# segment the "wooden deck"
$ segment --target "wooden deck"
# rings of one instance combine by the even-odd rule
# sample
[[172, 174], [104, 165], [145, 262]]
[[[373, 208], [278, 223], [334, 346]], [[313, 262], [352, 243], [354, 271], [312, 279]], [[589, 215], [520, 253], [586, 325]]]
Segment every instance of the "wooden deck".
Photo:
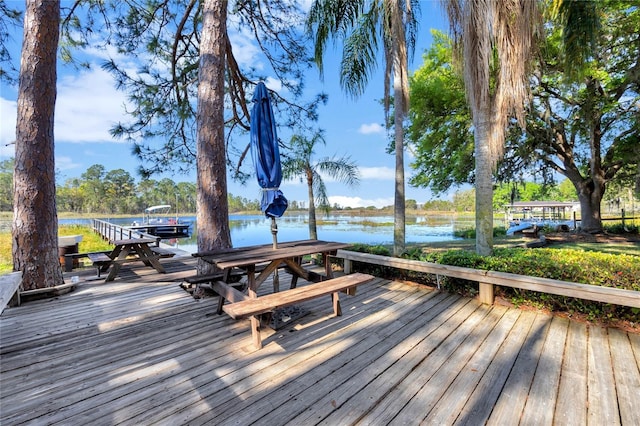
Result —
[[[296, 425], [399, 424], [549, 424], [640, 425], [640, 336], [613, 329], [604, 329], [538, 313], [480, 304], [470, 299], [446, 294], [420, 286], [382, 280], [360, 286], [355, 297], [343, 297], [343, 317], [333, 318], [330, 300], [319, 299], [304, 304], [309, 313], [278, 332], [263, 332], [264, 349], [252, 350], [248, 320], [238, 321], [215, 314], [216, 298], [194, 299], [177, 285], [181, 278], [193, 272], [192, 260], [169, 259], [162, 262], [168, 274], [163, 275], [144, 267], [127, 266], [114, 282], [87, 281], [72, 293], [7, 309], [0, 317], [0, 424], [94, 424], [169, 425], [226, 424]], [[288, 281], [281, 273], [281, 286]]]

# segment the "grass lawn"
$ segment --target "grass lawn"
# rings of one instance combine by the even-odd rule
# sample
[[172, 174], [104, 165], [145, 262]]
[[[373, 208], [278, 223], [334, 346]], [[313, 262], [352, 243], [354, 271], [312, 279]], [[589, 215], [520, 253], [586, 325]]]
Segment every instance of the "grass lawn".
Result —
[[[574, 249], [588, 251], [592, 251], [613, 254], [622, 254], [640, 256], [640, 236], [636, 235], [632, 235], [626, 238], [615, 235], [607, 236], [588, 237], [576, 238], [575, 234], [569, 233], [558, 233], [549, 235], [547, 239], [548, 243], [547, 248], [553, 248]], [[437, 242], [417, 245], [425, 251], [430, 252], [453, 250], [460, 250], [475, 251], [475, 239], [461, 239], [461, 240]], [[508, 248], [522, 246], [535, 240], [531, 238], [518, 236], [494, 237], [494, 248]], [[407, 248], [415, 247], [413, 244]]]
[[[104, 240], [100, 236], [88, 227], [79, 225], [61, 225], [59, 228], [59, 236], [83, 235], [83, 239], [79, 244], [79, 252], [86, 252], [110, 250], [114, 247]], [[11, 272], [13, 267], [11, 250], [12, 252], [11, 231], [2, 231], [0, 234], [0, 274]]]

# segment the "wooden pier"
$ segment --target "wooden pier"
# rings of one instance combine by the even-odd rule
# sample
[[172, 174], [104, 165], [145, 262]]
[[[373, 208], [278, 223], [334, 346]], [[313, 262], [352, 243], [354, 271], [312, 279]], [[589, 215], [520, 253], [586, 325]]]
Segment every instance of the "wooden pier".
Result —
[[[179, 286], [183, 278], [195, 272], [194, 259], [163, 259], [166, 274], [158, 274], [150, 268], [128, 267], [114, 282], [82, 281], [74, 292], [52, 299], [34, 301], [6, 309], [0, 318], [0, 424], [144, 424], [289, 425], [410, 424], [557, 424], [640, 425], [640, 336], [615, 329], [605, 329], [541, 313], [485, 304], [418, 285], [379, 279], [359, 287], [356, 296], [343, 298], [343, 316], [335, 318], [327, 301], [315, 300], [302, 305], [309, 313], [276, 332], [265, 328], [262, 333], [264, 349], [254, 350], [244, 322], [215, 314], [217, 298], [195, 299]], [[286, 274], [281, 273], [281, 286], [287, 282]]]
[[98, 219], [92, 219], [92, 229], [103, 237], [103, 239], [110, 241], [115, 240], [133, 239], [136, 238], [145, 239], [149, 238], [156, 239], [158, 246], [161, 239], [161, 237], [143, 232], [139, 230], [111, 223], [110, 222]]

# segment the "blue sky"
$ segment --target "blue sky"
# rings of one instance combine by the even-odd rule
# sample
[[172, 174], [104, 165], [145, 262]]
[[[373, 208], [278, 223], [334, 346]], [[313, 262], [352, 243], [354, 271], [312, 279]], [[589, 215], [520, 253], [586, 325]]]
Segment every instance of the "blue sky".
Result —
[[[383, 126], [384, 114], [380, 101], [383, 95], [382, 57], [378, 67], [378, 71], [370, 80], [366, 92], [356, 100], [342, 92], [338, 80], [337, 60], [341, 50], [330, 46], [325, 61], [324, 81], [316, 74], [307, 77], [307, 84], [313, 90], [326, 92], [329, 97], [328, 103], [320, 108], [317, 126], [325, 131], [326, 146], [318, 150], [317, 157], [349, 155], [357, 164], [360, 171], [360, 186], [351, 189], [339, 183], [326, 180], [331, 203], [347, 207], [385, 206], [393, 204], [395, 158], [385, 152], [388, 142], [388, 136]], [[104, 52], [84, 51], [94, 66], [88, 70], [79, 70], [61, 64], [58, 74], [58, 91], [55, 118], [56, 167], [61, 181], [78, 176], [93, 164], [101, 164], [108, 170], [120, 168], [127, 170], [139, 181], [135, 171], [139, 163], [130, 153], [130, 147], [127, 143], [112, 139], [108, 131], [116, 122], [127, 121], [124, 109], [126, 94], [116, 90], [111, 76], [99, 66], [104, 59]], [[15, 140], [15, 126], [17, 87], [8, 86], [3, 82], [0, 89], [0, 161], [13, 156], [14, 148], [10, 143]], [[417, 69], [422, 64], [422, 53], [431, 43], [430, 28], [446, 31], [448, 25], [438, 1], [422, 1], [419, 37], [410, 71]], [[256, 61], [257, 51], [251, 41], [238, 36], [233, 39], [234, 52], [242, 53], [237, 60], [249, 63]], [[243, 186], [229, 179], [229, 193], [257, 200], [260, 194], [257, 184], [251, 179]], [[307, 187], [296, 180], [282, 183], [281, 188], [289, 200], [307, 201]], [[406, 185], [406, 198], [424, 202], [434, 197], [428, 189], [411, 187]], [[12, 58], [18, 63], [20, 55], [21, 31], [20, 27], [13, 36]], [[177, 181], [195, 181], [195, 172], [191, 175], [153, 176], [154, 180], [169, 177]], [[407, 180], [411, 174], [408, 164], [413, 158], [408, 150], [405, 155]]]

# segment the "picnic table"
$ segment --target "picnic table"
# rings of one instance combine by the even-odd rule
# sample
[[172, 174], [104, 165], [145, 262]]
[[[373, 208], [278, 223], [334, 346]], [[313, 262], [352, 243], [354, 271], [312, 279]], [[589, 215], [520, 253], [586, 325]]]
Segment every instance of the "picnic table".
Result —
[[153, 268], [160, 273], [165, 273], [164, 268], [158, 260], [162, 255], [154, 252], [149, 244], [156, 244], [156, 238], [135, 238], [133, 239], [114, 240], [110, 242], [115, 246], [111, 253], [102, 255], [98, 254], [93, 257], [89, 254], [89, 258], [95, 263], [101, 262], [100, 271], [106, 271], [110, 266], [111, 268], [105, 281], [113, 281], [119, 273], [122, 264], [141, 261], [146, 265]]
[[[288, 268], [292, 276], [291, 288], [295, 288], [299, 277], [311, 282], [315, 282], [334, 277], [328, 257], [335, 254], [338, 249], [347, 248], [349, 244], [316, 240], [300, 240], [302, 241], [280, 242], [277, 249], [273, 248], [272, 244], [259, 245], [199, 252], [192, 255], [198, 257], [224, 271], [230, 270], [234, 268], [240, 268], [245, 270], [247, 274], [249, 296], [257, 296], [257, 290], [270, 274], [283, 264]], [[305, 255], [321, 254], [325, 270], [324, 276], [308, 271], [301, 266], [301, 260]], [[268, 264], [256, 276], [256, 266], [264, 263]], [[277, 287], [273, 291], [278, 292]]]
[[[213, 282], [213, 289], [220, 295], [219, 312], [221, 308], [234, 319], [250, 317], [252, 333], [255, 346], [259, 349], [262, 345], [259, 331], [260, 323], [256, 315], [328, 294], [332, 295], [334, 311], [335, 315], [341, 315], [338, 293], [374, 278], [364, 274], [356, 274], [335, 279], [328, 257], [336, 254], [337, 250], [347, 248], [349, 244], [316, 240], [300, 240], [302, 241], [282, 242], [274, 249], [272, 244], [233, 248], [195, 253], [192, 255], [212, 264], [223, 271], [223, 276], [228, 276], [228, 272], [235, 268], [241, 268], [247, 272], [247, 294], [243, 293], [223, 280]], [[292, 276], [290, 289], [280, 293], [278, 283], [274, 281], [274, 293], [261, 297], [257, 295], [258, 289], [271, 273], [284, 265]], [[314, 254], [321, 255], [325, 268], [324, 275], [309, 271], [301, 266], [302, 257]], [[300, 277], [315, 284], [297, 289], [297, 281]], [[258, 265], [265, 266], [256, 274]], [[224, 300], [232, 303], [224, 306]]]

